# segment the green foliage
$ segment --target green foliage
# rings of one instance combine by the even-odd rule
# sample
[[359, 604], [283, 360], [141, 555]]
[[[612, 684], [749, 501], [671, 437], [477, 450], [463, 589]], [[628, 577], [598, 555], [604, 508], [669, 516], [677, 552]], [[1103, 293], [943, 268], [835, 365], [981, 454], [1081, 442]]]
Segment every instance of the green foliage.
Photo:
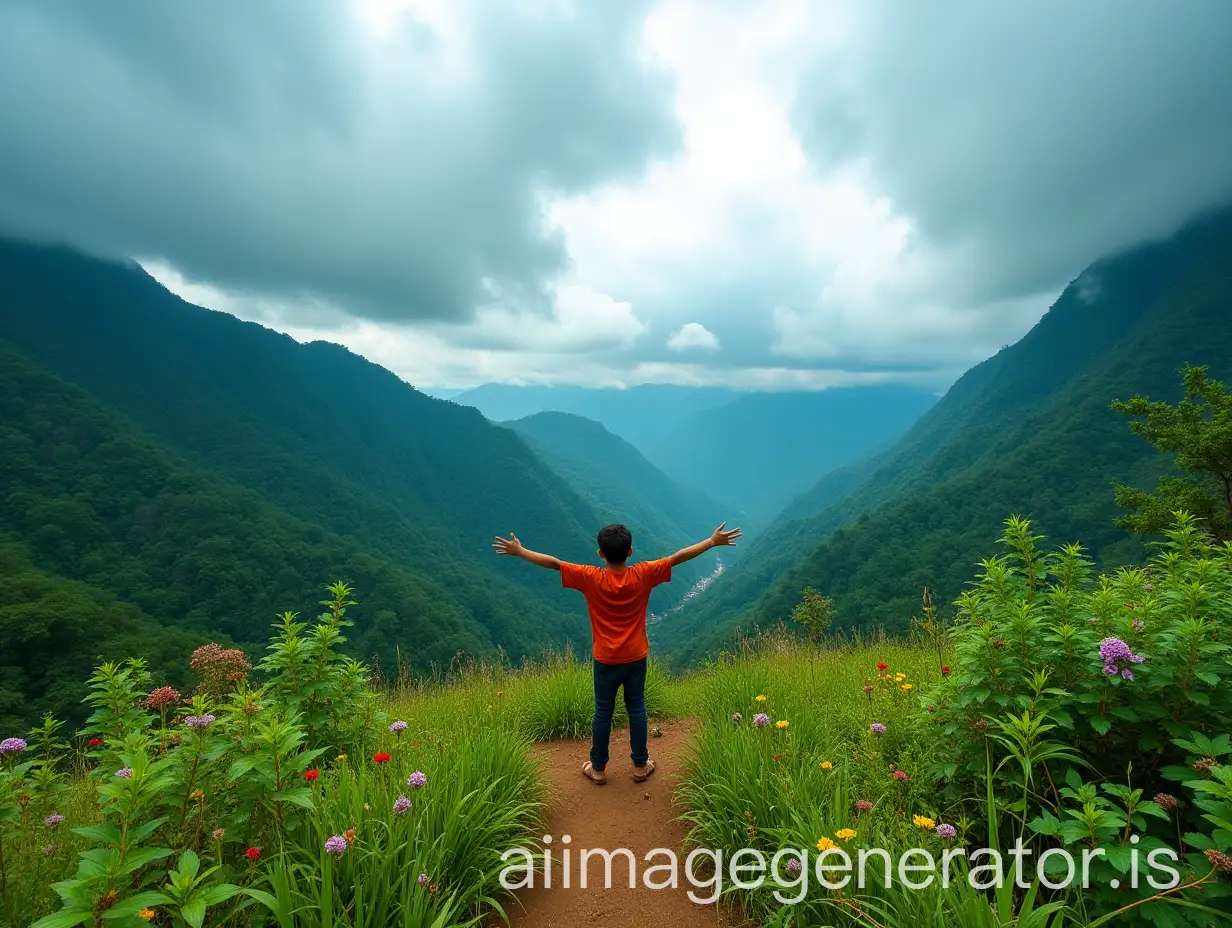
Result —
[[812, 641], [817, 642], [832, 629], [834, 618], [834, 605], [832, 599], [820, 595], [810, 586], [804, 590], [800, 603], [792, 611], [792, 620], [806, 629]]
[[1208, 378], [1206, 368], [1184, 367], [1180, 373], [1186, 397], [1176, 405], [1153, 401], [1140, 395], [1127, 402], [1113, 402], [1112, 409], [1136, 418], [1130, 428], [1160, 450], [1174, 455], [1177, 468], [1188, 476], [1163, 476], [1154, 494], [1130, 486], [1116, 485], [1117, 504], [1137, 513], [1119, 518], [1116, 523], [1141, 535], [1163, 534], [1173, 523], [1175, 511], [1187, 511], [1202, 519], [1208, 530], [1217, 538], [1232, 541], [1232, 396], [1221, 382]]

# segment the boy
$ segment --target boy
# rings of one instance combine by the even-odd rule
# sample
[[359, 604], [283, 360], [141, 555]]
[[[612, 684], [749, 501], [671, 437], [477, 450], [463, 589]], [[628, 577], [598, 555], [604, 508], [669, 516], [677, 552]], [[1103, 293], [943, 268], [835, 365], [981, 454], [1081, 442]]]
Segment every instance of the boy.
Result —
[[626, 566], [632, 551], [632, 534], [623, 524], [606, 525], [597, 535], [598, 550], [605, 567], [572, 564], [525, 548], [512, 532], [508, 539], [497, 536], [493, 546], [498, 555], [518, 556], [539, 566], [562, 572], [562, 586], [582, 592], [587, 603], [593, 634], [593, 670], [595, 705], [590, 758], [582, 767], [582, 773], [596, 785], [605, 785], [611, 725], [617, 690], [623, 686], [625, 704], [630, 722], [631, 758], [636, 782], [643, 782], [656, 770], [647, 748], [648, 725], [644, 697], [648, 650], [646, 615], [650, 591], [659, 584], [670, 581], [672, 568], [696, 557], [714, 546], [733, 545], [742, 534], [740, 529], [726, 530], [724, 521], [708, 539], [678, 551], [669, 557]]

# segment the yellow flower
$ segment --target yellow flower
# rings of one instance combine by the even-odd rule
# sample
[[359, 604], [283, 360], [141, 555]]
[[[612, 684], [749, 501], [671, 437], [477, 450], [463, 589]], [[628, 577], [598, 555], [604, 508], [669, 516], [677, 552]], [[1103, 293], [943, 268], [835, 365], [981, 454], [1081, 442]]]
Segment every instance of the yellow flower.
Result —
[[906, 679], [906, 675], [901, 672], [895, 673], [895, 682], [900, 683]]
[[153, 919], [155, 915], [154, 909], [146, 908], [137, 913], [142, 920], [149, 921]]
[[763, 695], [759, 695], [755, 697], [756, 701], [761, 702], [763, 702], [767, 700], [767, 696]]
[[830, 761], [822, 761], [820, 764], [821, 769], [828, 770], [832, 769], [833, 765]]
[[916, 826], [922, 829], [929, 830], [935, 828], [935, 822], [933, 819], [920, 815], [915, 815], [912, 820]]
[[905, 693], [906, 693], [913, 689], [913, 684], [905, 683], [900, 686], [900, 689]]
[[195, 789], [191, 795], [193, 799], [199, 801], [204, 799], [205, 795], [204, 791], [200, 789]]
[[784, 729], [788, 728], [790, 723], [786, 720], [780, 720], [775, 723], [775, 727], [779, 729]]
[[817, 840], [817, 849], [819, 852], [823, 852], [829, 849], [837, 848], [837, 845], [827, 837], [823, 837]]
[[856, 837], [857, 833], [855, 830], [849, 828], [845, 828], [835, 832], [835, 837], [842, 841], [846, 841]]
[[336, 759], [337, 763], [341, 763], [345, 761], [347, 756], [345, 753], [338, 755]]
[[494, 707], [492, 707], [494, 706], [490, 704], [486, 707], [488, 712], [492, 712]]

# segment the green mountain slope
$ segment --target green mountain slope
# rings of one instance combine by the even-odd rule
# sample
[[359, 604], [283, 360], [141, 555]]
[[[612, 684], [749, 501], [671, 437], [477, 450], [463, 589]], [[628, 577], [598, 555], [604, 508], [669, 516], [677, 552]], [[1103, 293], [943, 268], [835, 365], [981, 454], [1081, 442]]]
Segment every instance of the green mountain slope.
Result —
[[[637, 449], [596, 422], [566, 413], [544, 412], [507, 423], [564, 479], [592, 504], [604, 522], [620, 521], [628, 525], [634, 534], [635, 557], [643, 559], [661, 556], [705, 538], [726, 515], [722, 506], [700, 493], [678, 485], [647, 460]], [[702, 559], [678, 568], [673, 584], [655, 589], [651, 609], [657, 611], [679, 600], [690, 584], [713, 569], [712, 559]]]
[[[66, 250], [0, 242], [0, 336], [37, 363], [123, 413], [156, 440], [199, 467], [255, 491], [290, 514], [416, 568], [464, 594], [465, 609], [492, 626], [524, 617], [550, 624], [577, 607], [567, 592], [532, 584], [527, 572], [491, 554], [490, 537], [509, 525], [570, 557], [586, 557], [597, 515], [510, 431], [492, 425], [474, 410], [423, 395], [384, 369], [329, 343], [300, 344], [268, 329], [184, 303], [138, 268], [91, 260]], [[515, 604], [502, 593], [516, 584], [533, 591]]]
[[[514, 585], [460, 587], [447, 572], [430, 576], [282, 511], [254, 492], [207, 473], [153, 443], [140, 430], [72, 385], [47, 374], [0, 342], [0, 496], [0, 549], [5, 591], [0, 600], [0, 623], [10, 644], [0, 662], [0, 713], [28, 714], [42, 708], [64, 713], [79, 699], [83, 668], [99, 655], [115, 652], [118, 639], [144, 642], [138, 651], [184, 669], [188, 644], [221, 636], [244, 645], [265, 642], [274, 615], [286, 609], [312, 609], [328, 578], [345, 578], [363, 593], [351, 644], [356, 652], [392, 661], [395, 649], [410, 663], [448, 662], [457, 651], [492, 656], [500, 643], [516, 657], [585, 633], [582, 617], [551, 613]], [[88, 600], [105, 623], [95, 629], [65, 603]]]
[[836, 597], [840, 622], [901, 628], [917, 610], [923, 586], [934, 587], [942, 604], [957, 595], [975, 560], [997, 539], [1000, 522], [1011, 513], [1030, 515], [1055, 540], [1080, 540], [1105, 562], [1136, 557], [1142, 546], [1110, 523], [1117, 511], [1109, 483], [1114, 478], [1149, 485], [1164, 463], [1107, 407], [1112, 399], [1142, 392], [1175, 399], [1178, 369], [1183, 363], [1207, 364], [1225, 377], [1232, 365], [1232, 213], [1222, 213], [1195, 223], [1170, 239], [1095, 263], [1065, 291], [1042, 321], [1023, 339], [967, 373], [895, 447], [858, 470], [834, 472], [788, 510], [790, 515], [754, 541], [745, 557], [702, 602], [679, 616], [666, 639], [684, 659], [722, 645], [734, 624], [772, 623], [786, 617], [805, 584]]
[[694, 413], [669, 438], [652, 448], [648, 456], [672, 478], [740, 507], [750, 522], [765, 524], [795, 496], [824, 474], [860, 458], [902, 434], [938, 400], [934, 394], [905, 386], [887, 386], [834, 388], [821, 391], [749, 394], [721, 407]]

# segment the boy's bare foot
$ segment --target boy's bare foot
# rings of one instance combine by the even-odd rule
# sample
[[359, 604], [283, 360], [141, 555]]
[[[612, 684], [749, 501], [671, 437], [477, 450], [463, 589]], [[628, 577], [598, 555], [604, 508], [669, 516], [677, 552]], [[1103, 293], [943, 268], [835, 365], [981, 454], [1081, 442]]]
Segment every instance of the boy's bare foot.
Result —
[[596, 771], [590, 761], [586, 761], [582, 766], [582, 774], [597, 785], [604, 785], [608, 782], [604, 771]]
[[649, 778], [656, 770], [654, 761], [648, 759], [646, 765], [641, 767], [635, 767], [633, 777], [636, 782], [643, 782]]

